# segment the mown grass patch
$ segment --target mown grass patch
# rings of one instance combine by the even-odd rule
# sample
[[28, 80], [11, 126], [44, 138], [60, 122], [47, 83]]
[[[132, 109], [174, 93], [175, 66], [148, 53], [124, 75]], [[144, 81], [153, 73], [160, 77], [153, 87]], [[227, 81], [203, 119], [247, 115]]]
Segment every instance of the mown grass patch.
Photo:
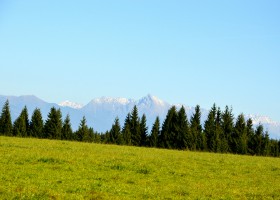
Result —
[[5, 137], [0, 137], [0, 199], [280, 199], [280, 158], [255, 157], [225, 154], [219, 154], [144, 148], [84, 143], [49, 140], [13, 138]]

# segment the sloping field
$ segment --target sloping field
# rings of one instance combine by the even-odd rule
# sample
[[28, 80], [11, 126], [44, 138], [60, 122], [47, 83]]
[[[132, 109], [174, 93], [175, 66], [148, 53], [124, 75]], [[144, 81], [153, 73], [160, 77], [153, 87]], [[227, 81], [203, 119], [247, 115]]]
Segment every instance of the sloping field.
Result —
[[273, 158], [205, 153], [131, 147], [83, 143], [62, 141], [0, 137], [0, 199], [280, 199], [280, 158]]

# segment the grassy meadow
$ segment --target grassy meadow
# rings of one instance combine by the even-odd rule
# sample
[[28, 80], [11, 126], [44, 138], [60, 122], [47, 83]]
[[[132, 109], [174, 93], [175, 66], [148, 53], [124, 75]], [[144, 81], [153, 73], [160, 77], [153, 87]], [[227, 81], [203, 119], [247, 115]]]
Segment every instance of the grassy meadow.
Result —
[[0, 137], [0, 199], [280, 199], [280, 159], [276, 158], [233, 155], [157, 149], [85, 143], [62, 141], [5, 137]]

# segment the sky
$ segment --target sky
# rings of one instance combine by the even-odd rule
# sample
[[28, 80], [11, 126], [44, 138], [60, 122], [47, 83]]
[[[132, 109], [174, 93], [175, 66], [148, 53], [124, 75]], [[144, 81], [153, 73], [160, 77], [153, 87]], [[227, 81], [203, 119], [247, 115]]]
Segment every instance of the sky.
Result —
[[210, 0], [197, 0], [193, 1], [183, 0], [129, 0], [109, 1], [81, 0], [77, 1], [65, 0], [50, 0], [46, 1], [30, 0], [0, 0], [0, 95], [34, 95], [46, 101], [57, 103], [68, 100], [85, 104], [94, 98], [104, 96], [138, 99], [150, 93], [170, 103], [181, 103], [191, 106], [199, 105], [203, 108], [210, 109], [214, 102], [223, 109], [226, 105], [232, 106], [235, 113], [268, 115], [275, 120], [280, 121], [280, 6], [280, 0]]

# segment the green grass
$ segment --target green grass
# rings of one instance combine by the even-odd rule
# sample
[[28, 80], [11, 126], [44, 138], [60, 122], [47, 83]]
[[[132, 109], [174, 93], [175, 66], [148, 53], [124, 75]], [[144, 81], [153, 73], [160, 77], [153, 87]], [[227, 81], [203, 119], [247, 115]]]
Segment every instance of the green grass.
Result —
[[255, 157], [224, 154], [204, 153], [119, 146], [60, 141], [47, 140], [0, 137], [0, 199], [280, 199], [280, 158]]

